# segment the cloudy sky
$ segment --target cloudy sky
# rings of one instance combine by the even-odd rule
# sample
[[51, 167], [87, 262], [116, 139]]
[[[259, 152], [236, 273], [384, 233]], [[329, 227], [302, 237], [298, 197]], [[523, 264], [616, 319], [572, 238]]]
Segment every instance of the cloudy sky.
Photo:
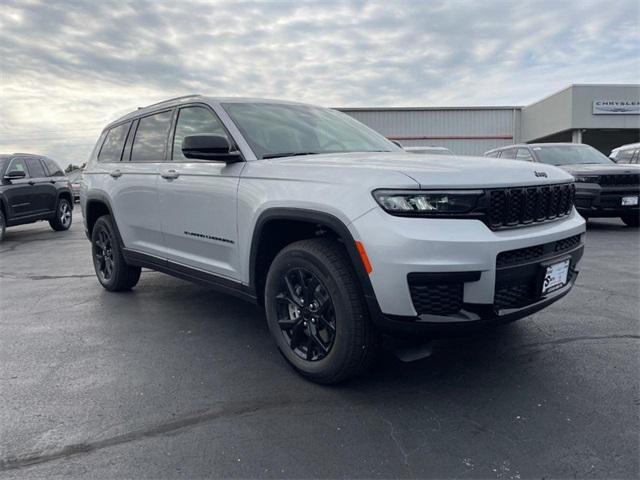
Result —
[[528, 103], [572, 83], [636, 83], [640, 81], [640, 4], [637, 0], [391, 1], [281, 1], [277, 2], [197, 1], [56, 1], [3, 0], [0, 9], [0, 153], [23, 151], [47, 154], [64, 164], [84, 162], [104, 124], [131, 109], [170, 97], [194, 92], [222, 96], [250, 96], [298, 100], [328, 106], [408, 106], [519, 105]]

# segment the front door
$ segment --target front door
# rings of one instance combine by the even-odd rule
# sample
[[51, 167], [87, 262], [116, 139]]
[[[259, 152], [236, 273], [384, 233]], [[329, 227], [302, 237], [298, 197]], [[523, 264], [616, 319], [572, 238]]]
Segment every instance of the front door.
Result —
[[11, 172], [18, 171], [25, 173], [25, 177], [11, 180], [2, 180], [5, 185], [4, 194], [7, 199], [8, 207], [7, 218], [7, 222], [11, 222], [18, 219], [37, 215], [38, 208], [37, 201], [32, 194], [34, 191], [35, 186], [33, 181], [30, 177], [25, 156], [12, 159], [5, 172], [5, 176]]
[[170, 149], [170, 161], [164, 164], [161, 169], [158, 189], [160, 196], [160, 210], [167, 257], [170, 261], [238, 281], [237, 218], [237, 191], [239, 179], [244, 163], [226, 164], [222, 162], [189, 159], [183, 156], [181, 149], [183, 138], [188, 135], [201, 134], [212, 134], [224, 136], [233, 144], [231, 139], [214, 112], [206, 106], [187, 106], [179, 110]]

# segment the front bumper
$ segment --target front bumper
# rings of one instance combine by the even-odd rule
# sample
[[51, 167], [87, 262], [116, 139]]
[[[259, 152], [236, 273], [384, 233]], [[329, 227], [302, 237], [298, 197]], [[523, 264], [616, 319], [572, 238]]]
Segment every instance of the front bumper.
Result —
[[622, 197], [636, 197], [640, 196], [640, 190], [637, 186], [607, 187], [602, 187], [597, 184], [582, 184], [576, 183], [576, 190], [575, 205], [579, 213], [586, 217], [618, 217], [635, 212], [637, 215], [640, 211], [640, 206], [622, 206]]
[[[372, 288], [367, 300], [374, 322], [383, 331], [414, 333], [466, 329], [476, 326], [512, 321], [531, 314], [560, 299], [569, 292], [576, 280], [583, 251], [584, 220], [574, 211], [567, 217], [545, 224], [499, 231], [493, 231], [478, 220], [406, 218], [391, 216], [376, 208], [350, 224], [355, 237], [363, 242], [373, 267], [369, 278]], [[570, 274], [567, 284], [559, 290], [543, 295], [541, 284], [546, 265], [570, 259]]]

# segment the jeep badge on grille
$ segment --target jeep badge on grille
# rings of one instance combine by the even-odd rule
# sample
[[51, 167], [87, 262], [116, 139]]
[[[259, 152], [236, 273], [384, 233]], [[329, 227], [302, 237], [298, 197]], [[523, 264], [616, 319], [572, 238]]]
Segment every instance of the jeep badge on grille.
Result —
[[535, 176], [538, 177], [548, 177], [547, 173], [546, 172], [534, 171]]

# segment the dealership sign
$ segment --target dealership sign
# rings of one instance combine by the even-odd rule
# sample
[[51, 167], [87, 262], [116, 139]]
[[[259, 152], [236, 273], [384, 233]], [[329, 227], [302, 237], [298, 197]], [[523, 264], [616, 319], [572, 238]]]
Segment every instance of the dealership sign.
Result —
[[593, 114], [640, 114], [640, 99], [631, 101], [629, 100], [593, 100]]

